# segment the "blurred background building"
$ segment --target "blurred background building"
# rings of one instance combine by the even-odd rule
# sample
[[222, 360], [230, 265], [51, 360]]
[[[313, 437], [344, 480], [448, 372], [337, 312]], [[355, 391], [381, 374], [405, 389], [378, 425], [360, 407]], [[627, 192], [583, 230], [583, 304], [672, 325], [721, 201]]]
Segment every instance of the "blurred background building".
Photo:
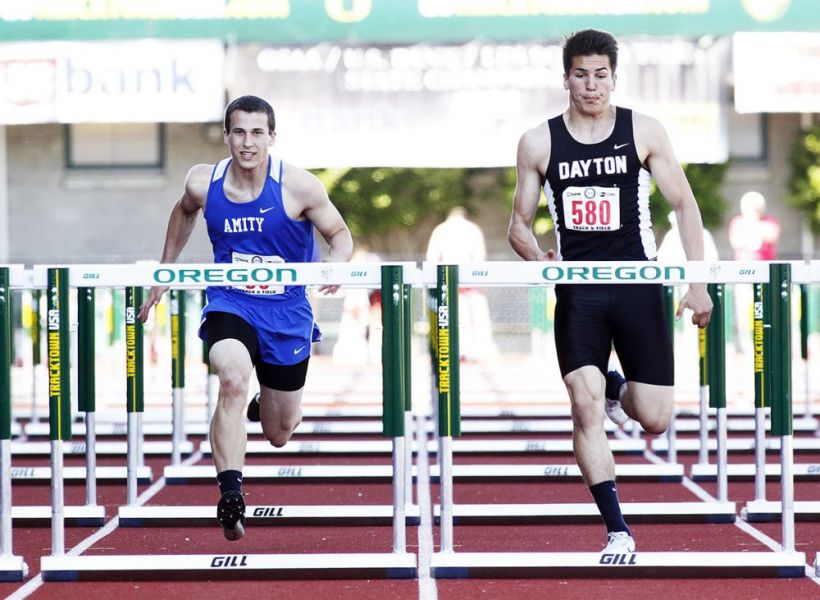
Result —
[[[454, 205], [464, 205], [484, 231], [490, 259], [513, 259], [506, 235], [518, 135], [565, 108], [560, 45], [565, 33], [591, 27], [612, 31], [622, 42], [615, 101], [660, 118], [669, 131], [679, 158], [700, 178], [694, 167], [716, 165], [718, 174], [698, 196], [722, 257], [730, 257], [726, 226], [743, 194], [752, 189], [762, 193], [783, 228], [780, 257], [812, 256], [815, 246], [811, 232], [820, 198], [788, 202], [794, 194], [794, 146], [815, 126], [820, 105], [820, 13], [814, 0], [652, 0], [620, 2], [589, 0], [110, 0], [101, 3], [58, 0], [0, 0], [0, 263], [125, 262], [159, 257], [170, 207], [178, 198], [189, 165], [223, 158], [222, 110], [229, 99], [250, 92], [267, 98], [277, 111], [277, 154], [298, 165], [317, 169], [357, 235], [382, 257], [423, 258], [430, 231]], [[201, 224], [181, 260], [211, 260], [207, 238]], [[550, 224], [543, 216], [537, 227], [549, 246]], [[659, 205], [658, 236], [663, 235], [666, 209]]]

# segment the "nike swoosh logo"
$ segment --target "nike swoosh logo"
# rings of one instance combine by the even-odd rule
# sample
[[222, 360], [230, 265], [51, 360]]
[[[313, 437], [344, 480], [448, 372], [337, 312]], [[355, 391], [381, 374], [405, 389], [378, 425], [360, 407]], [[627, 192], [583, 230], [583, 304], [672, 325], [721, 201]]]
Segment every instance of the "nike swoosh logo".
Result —
[[266, 208], [260, 208], [259, 210], [260, 214], [263, 214], [269, 211], [274, 209], [276, 207], [270, 207]]
[[294, 350], [293, 353], [294, 355], [298, 354], [304, 350], [305, 349], [305, 345]]
[[622, 144], [618, 144], [614, 145], [614, 149], [617, 150], [629, 145], [629, 143], [624, 143]]

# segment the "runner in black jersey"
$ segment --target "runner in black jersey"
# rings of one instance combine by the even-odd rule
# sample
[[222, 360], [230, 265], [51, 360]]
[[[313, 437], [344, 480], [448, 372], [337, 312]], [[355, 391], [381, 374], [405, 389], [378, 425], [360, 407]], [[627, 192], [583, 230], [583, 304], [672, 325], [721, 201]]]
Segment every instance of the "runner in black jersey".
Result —
[[[656, 252], [648, 202], [650, 173], [676, 214], [687, 259], [703, 260], [703, 227], [698, 206], [663, 127], [654, 119], [610, 104], [610, 95], [616, 84], [617, 42], [609, 33], [587, 29], [569, 36], [563, 45], [564, 86], [569, 92], [569, 108], [562, 114], [524, 133], [518, 145], [517, 182], [508, 238], [514, 251], [526, 260], [655, 260]], [[671, 336], [664, 318], [660, 285], [585, 285], [557, 285], [555, 337], [559, 363], [572, 405], [574, 453], [608, 529], [608, 540], [605, 552], [634, 552], [635, 542], [621, 514], [616, 490], [614, 463], [603, 426], [604, 411], [619, 424], [632, 417], [649, 433], [663, 433], [669, 424], [673, 403], [673, 362]], [[541, 251], [531, 229], [543, 185], [555, 226], [558, 251]], [[704, 328], [710, 320], [712, 304], [703, 284], [692, 284], [679, 303], [678, 319], [685, 308], [693, 311], [692, 323]], [[613, 344], [627, 379], [614, 371], [607, 373], [607, 363]]]
[[[232, 155], [215, 165], [197, 164], [187, 174], [183, 194], [171, 212], [161, 262], [176, 262], [194, 229], [199, 211], [203, 212], [216, 263], [309, 262], [312, 257], [314, 226], [329, 244], [329, 261], [348, 261], [353, 253], [351, 233], [319, 180], [308, 171], [282, 161], [268, 152], [275, 141], [275, 117], [271, 105], [256, 96], [241, 96], [230, 103], [225, 111], [224, 140]], [[284, 446], [301, 420], [301, 398], [307, 371], [314, 326], [311, 308], [303, 286], [210, 287], [199, 335], [208, 343], [210, 365], [220, 380], [218, 401], [210, 426], [210, 438], [221, 496], [217, 509], [217, 519], [227, 540], [235, 541], [244, 535], [245, 505], [241, 489], [247, 436], [243, 416], [248, 396], [249, 379], [254, 369], [260, 385], [260, 418], [264, 436], [276, 447]], [[145, 322], [152, 307], [157, 304], [167, 287], [152, 287], [138, 315]], [[338, 286], [325, 286], [324, 292], [334, 292]]]

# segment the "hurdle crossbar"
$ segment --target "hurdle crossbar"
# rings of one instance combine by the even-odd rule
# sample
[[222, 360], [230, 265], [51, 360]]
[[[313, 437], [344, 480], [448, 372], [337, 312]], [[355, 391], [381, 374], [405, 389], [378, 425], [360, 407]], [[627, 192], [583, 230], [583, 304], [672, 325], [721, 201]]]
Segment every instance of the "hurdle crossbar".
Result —
[[[250, 505], [246, 507], [246, 523], [251, 526], [272, 526], [337, 525], [341, 526], [362, 525], [391, 525], [393, 518], [393, 505]], [[122, 506], [118, 508], [119, 525], [126, 527], [154, 527], [215, 526], [214, 506]], [[417, 525], [420, 521], [419, 506], [405, 506], [405, 525]]]
[[[575, 523], [601, 523], [600, 511], [594, 503], [499, 504], [454, 504], [453, 509], [454, 524], [552, 524]], [[620, 504], [622, 514], [633, 523], [733, 523], [736, 518], [736, 503], [732, 502], [626, 502]], [[434, 517], [440, 519], [440, 506], [435, 506]]]

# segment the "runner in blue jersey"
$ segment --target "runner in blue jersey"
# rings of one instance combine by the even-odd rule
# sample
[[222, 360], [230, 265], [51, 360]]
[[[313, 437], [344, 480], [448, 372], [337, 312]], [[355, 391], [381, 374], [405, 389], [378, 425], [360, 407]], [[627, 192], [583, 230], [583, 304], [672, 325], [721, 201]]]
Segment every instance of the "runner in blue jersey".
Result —
[[[269, 103], [255, 96], [243, 96], [230, 103], [225, 112], [224, 139], [231, 156], [214, 165], [197, 164], [188, 172], [183, 194], [171, 213], [161, 262], [176, 263], [194, 228], [199, 211], [203, 211], [216, 263], [311, 262], [314, 253], [313, 232], [314, 226], [329, 244], [329, 261], [348, 261], [352, 254], [352, 239], [348, 228], [318, 179], [307, 171], [283, 162], [268, 152], [275, 140], [275, 116]], [[200, 334], [209, 346], [209, 361], [220, 382], [218, 401], [210, 427], [210, 437], [221, 495], [217, 508], [217, 518], [227, 540], [238, 540], [244, 535], [245, 507], [241, 485], [247, 437], [243, 417], [251, 374], [255, 367], [260, 390], [258, 411], [265, 437], [276, 447], [284, 446], [301, 420], [301, 400], [315, 328], [311, 309], [303, 286], [268, 286], [208, 287]], [[152, 287], [139, 315], [144, 322], [167, 288]], [[336, 286], [324, 286], [324, 293], [336, 292]]]
[[[514, 251], [525, 260], [653, 260], [657, 258], [648, 205], [650, 174], [677, 215], [682, 241], [688, 260], [703, 260], [703, 230], [699, 208], [665, 131], [654, 118], [611, 105], [610, 96], [616, 84], [617, 42], [609, 33], [589, 29], [568, 36], [563, 47], [564, 86], [569, 92], [569, 108], [562, 114], [525, 132], [518, 143], [517, 182], [508, 238]], [[672, 416], [674, 376], [671, 333], [667, 329], [660, 286], [652, 285], [556, 285], [555, 336], [559, 364], [572, 406], [574, 454], [608, 530], [606, 553], [635, 552], [634, 538], [622, 515], [615, 484], [615, 466], [603, 425], [604, 412], [619, 425], [633, 418], [649, 433], [664, 433]], [[531, 229], [543, 185], [555, 226], [558, 251], [541, 251]], [[695, 325], [706, 327], [713, 307], [704, 285], [694, 283], [681, 299], [677, 317], [690, 308]], [[613, 344], [625, 375], [606, 369]]]

